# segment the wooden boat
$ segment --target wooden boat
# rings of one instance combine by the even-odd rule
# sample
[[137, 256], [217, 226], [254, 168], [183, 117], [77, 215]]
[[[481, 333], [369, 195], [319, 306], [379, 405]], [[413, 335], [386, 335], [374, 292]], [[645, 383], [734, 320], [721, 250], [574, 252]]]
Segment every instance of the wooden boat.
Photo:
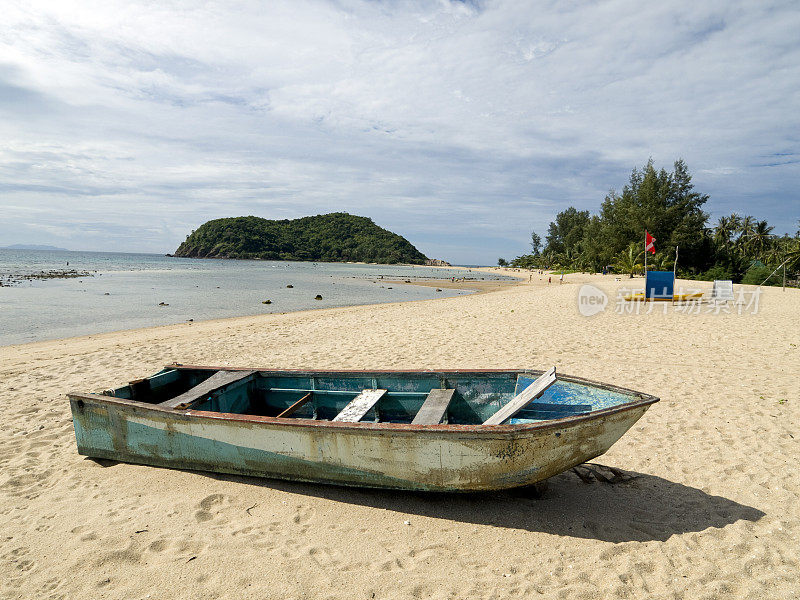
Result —
[[659, 398], [635, 391], [556, 374], [554, 368], [545, 373], [534, 371], [282, 371], [202, 367], [173, 364], [152, 376], [100, 394], [69, 393], [78, 450], [82, 455], [166, 467], [357, 486], [439, 491], [469, 491], [503, 489], [530, 485], [605, 453]]

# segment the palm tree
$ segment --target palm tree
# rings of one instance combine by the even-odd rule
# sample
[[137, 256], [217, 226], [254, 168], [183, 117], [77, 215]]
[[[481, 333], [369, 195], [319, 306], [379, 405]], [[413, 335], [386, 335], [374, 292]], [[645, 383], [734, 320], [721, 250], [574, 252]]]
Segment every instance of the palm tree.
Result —
[[574, 261], [575, 252], [573, 248], [567, 247], [559, 256], [559, 266], [562, 268], [572, 268], [572, 264]]
[[556, 260], [556, 255], [552, 250], [548, 250], [542, 254], [542, 263], [544, 268], [550, 270]]
[[771, 246], [767, 258], [771, 264], [779, 264], [786, 260], [786, 267], [788, 271], [796, 271], [800, 270], [800, 238], [789, 238], [785, 237], [777, 239], [775, 243]]
[[582, 272], [589, 271], [589, 265], [590, 261], [587, 252], [583, 248], [579, 248], [576, 255], [574, 262], [574, 268]]
[[752, 217], [743, 219], [739, 214], [732, 213], [730, 217], [730, 223], [732, 231], [732, 239], [728, 250], [743, 256], [745, 255], [745, 249], [744, 244], [747, 238], [744, 237], [743, 233], [744, 229], [743, 227], [746, 221], [748, 228], [751, 227]]
[[742, 219], [739, 227], [740, 237], [744, 237], [749, 236], [753, 233], [755, 226], [755, 218], [751, 216], [747, 215]]
[[747, 216], [743, 219], [740, 215], [733, 213], [727, 217], [720, 217], [717, 225], [714, 230], [714, 241], [719, 249], [721, 249], [729, 261], [739, 258], [746, 258], [749, 235], [744, 231], [752, 231], [754, 220], [752, 216]]
[[747, 256], [749, 252], [750, 240], [750, 235], [753, 229], [754, 218], [748, 215], [743, 218], [739, 217], [738, 225], [734, 233], [736, 237], [733, 244], [734, 249], [740, 256]]
[[732, 228], [732, 232], [735, 233], [741, 231], [742, 225], [742, 217], [736, 213], [732, 213], [729, 218], [730, 223]]
[[635, 272], [639, 271], [642, 265], [641, 258], [645, 252], [640, 249], [640, 244], [635, 242], [629, 245], [628, 248], [618, 255], [616, 259], [615, 267], [624, 272], [628, 272], [631, 278], [633, 278]]
[[787, 269], [796, 272], [800, 271], [800, 238], [796, 238], [788, 243], [787, 246], [786, 256], [788, 260], [787, 265]]
[[727, 249], [730, 246], [731, 238], [735, 230], [734, 224], [732, 220], [735, 215], [731, 215], [731, 217], [720, 217], [716, 226], [714, 229], [714, 241], [720, 246]]
[[775, 228], [768, 225], [768, 221], [757, 221], [748, 235], [747, 248], [754, 254], [756, 258], [762, 258], [769, 247], [771, 243], [769, 238], [772, 238], [771, 231]]

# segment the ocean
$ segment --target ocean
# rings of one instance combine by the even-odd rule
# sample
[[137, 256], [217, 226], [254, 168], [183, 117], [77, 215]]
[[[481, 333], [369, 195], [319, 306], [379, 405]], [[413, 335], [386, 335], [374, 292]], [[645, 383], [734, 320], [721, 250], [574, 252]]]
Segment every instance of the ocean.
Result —
[[[426, 299], [462, 295], [471, 292], [409, 285], [388, 284], [386, 280], [420, 280], [448, 277], [484, 279], [506, 279], [502, 276], [462, 269], [444, 270], [429, 267], [245, 260], [188, 259], [146, 254], [0, 249], [0, 281], [23, 278], [18, 284], [0, 286], [0, 346], [96, 333], [237, 316]], [[25, 275], [43, 271], [72, 269], [91, 275], [65, 279], [24, 279]]]

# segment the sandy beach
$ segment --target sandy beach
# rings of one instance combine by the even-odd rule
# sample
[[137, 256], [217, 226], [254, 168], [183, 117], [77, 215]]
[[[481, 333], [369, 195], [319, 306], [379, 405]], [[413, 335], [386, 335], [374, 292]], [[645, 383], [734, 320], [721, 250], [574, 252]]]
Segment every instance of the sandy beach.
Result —
[[[471, 296], [206, 321], [0, 348], [0, 396], [5, 407], [0, 441], [0, 599], [121, 598], [344, 598], [362, 599], [444, 598], [634, 598], [645, 599], [800, 598], [800, 473], [796, 467], [800, 458], [800, 289], [763, 288], [757, 310], [677, 311], [670, 304], [631, 314], [616, 309], [617, 288], [643, 286], [643, 280], [571, 274], [564, 285], [528, 273], [519, 285]], [[350, 489], [92, 461], [77, 454], [66, 391], [97, 391], [154, 373], [168, 362], [280, 368], [545, 368], [652, 393], [662, 398], [598, 463], [624, 470], [635, 478], [625, 484], [585, 483], [571, 471], [554, 478], [542, 498], [524, 492], [455, 496]], [[577, 297], [582, 283], [594, 284], [609, 296], [607, 310], [590, 318], [579, 314]], [[708, 290], [710, 283], [678, 282]]]

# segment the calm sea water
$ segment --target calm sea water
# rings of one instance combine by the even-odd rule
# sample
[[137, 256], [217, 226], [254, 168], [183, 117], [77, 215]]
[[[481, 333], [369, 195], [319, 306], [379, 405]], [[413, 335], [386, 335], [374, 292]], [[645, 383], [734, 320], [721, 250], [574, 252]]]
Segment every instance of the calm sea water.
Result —
[[[381, 279], [417, 279], [455, 277], [498, 279], [503, 277], [468, 270], [448, 271], [424, 267], [341, 264], [300, 262], [183, 259], [150, 254], [139, 254], [0, 249], [0, 275], [14, 274], [19, 275], [56, 269], [73, 269], [92, 272], [93, 276], [73, 279], [33, 280], [11, 287], [0, 287], [0, 346], [95, 333], [208, 319], [362, 304], [382, 303], [462, 295], [470, 292], [444, 289], [440, 293], [429, 287], [389, 284]], [[269, 306], [261, 303], [266, 299], [273, 301]], [[317, 294], [323, 295], [323, 300], [314, 300]], [[158, 306], [162, 301], [170, 306]]]

